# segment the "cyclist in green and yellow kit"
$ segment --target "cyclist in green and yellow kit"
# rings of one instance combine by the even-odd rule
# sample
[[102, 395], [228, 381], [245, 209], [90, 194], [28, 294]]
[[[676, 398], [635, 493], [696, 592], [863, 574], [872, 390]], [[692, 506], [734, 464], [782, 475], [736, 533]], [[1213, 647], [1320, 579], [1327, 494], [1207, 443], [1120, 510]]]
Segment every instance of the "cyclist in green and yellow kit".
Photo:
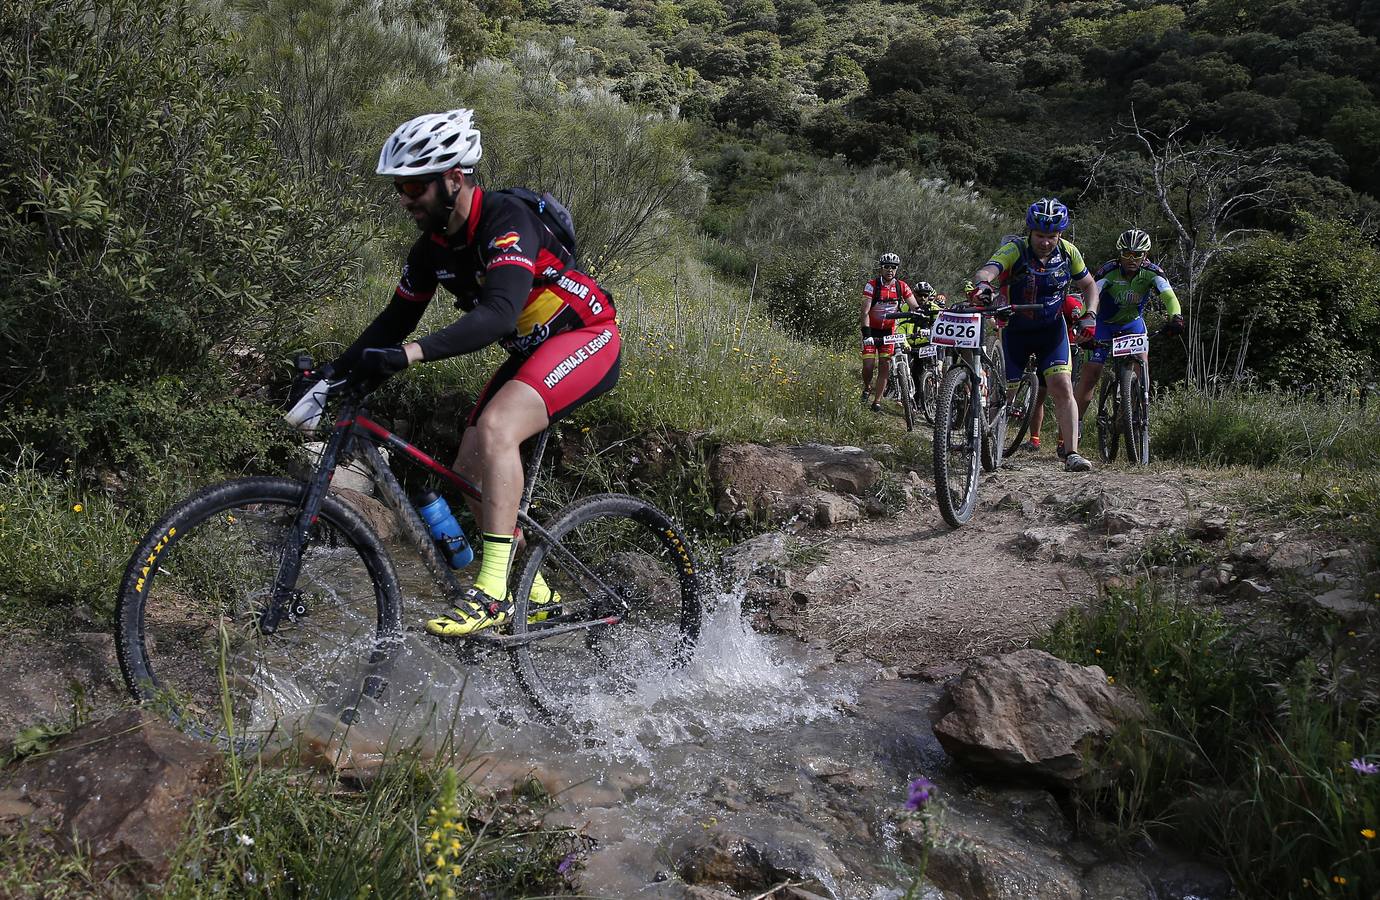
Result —
[[[1153, 298], [1158, 297], [1170, 318], [1164, 328], [1168, 334], [1181, 334], [1184, 330], [1184, 321], [1179, 302], [1162, 269], [1148, 260], [1152, 240], [1146, 231], [1132, 228], [1122, 232], [1117, 241], [1118, 259], [1105, 262], [1097, 272], [1097, 287], [1101, 302], [1097, 310], [1094, 339], [1102, 344], [1094, 348], [1082, 368], [1075, 392], [1080, 422], [1086, 410], [1110, 352], [1109, 343], [1118, 335], [1147, 333], [1142, 313]], [[1149, 380], [1146, 361], [1142, 356], [1141, 362], [1147, 385]]]

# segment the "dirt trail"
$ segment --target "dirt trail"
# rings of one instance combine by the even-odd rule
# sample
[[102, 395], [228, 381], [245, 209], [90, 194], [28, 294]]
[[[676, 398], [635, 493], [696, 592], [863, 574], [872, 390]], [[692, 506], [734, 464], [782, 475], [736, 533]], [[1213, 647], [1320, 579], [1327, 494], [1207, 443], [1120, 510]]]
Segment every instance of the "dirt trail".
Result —
[[1098, 572], [1109, 574], [1129, 558], [1135, 559], [1152, 535], [1218, 509], [1212, 495], [1221, 487], [1192, 472], [1156, 467], [1141, 471], [1113, 465], [1082, 474], [1066, 473], [1049, 450], [1041, 454], [1021, 454], [981, 481], [979, 506], [970, 525], [953, 530], [941, 519], [929, 480], [914, 485], [914, 496], [900, 516], [862, 521], [847, 531], [802, 533], [818, 549], [792, 569], [792, 598], [775, 604], [769, 617], [783, 630], [906, 669], [959, 660], [1025, 645], [1065, 610], [1095, 594]]

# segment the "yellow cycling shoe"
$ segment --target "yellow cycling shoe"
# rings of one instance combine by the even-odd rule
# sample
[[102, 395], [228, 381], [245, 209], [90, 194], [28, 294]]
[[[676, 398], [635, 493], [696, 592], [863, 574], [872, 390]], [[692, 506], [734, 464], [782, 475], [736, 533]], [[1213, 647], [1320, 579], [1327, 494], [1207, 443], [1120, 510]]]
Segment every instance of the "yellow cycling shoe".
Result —
[[[529, 611], [527, 620], [529, 624], [545, 621], [553, 614], [558, 615], [561, 598], [559, 592], [554, 590], [539, 576], [528, 595], [532, 605]], [[508, 601], [513, 602], [513, 596], [510, 592], [508, 596]]]
[[511, 618], [513, 610], [512, 600], [498, 600], [478, 589], [471, 587], [462, 596], [457, 606], [452, 609], [450, 615], [440, 616], [425, 622], [425, 630], [434, 635], [445, 637], [457, 637], [466, 636], [487, 628], [503, 624]]

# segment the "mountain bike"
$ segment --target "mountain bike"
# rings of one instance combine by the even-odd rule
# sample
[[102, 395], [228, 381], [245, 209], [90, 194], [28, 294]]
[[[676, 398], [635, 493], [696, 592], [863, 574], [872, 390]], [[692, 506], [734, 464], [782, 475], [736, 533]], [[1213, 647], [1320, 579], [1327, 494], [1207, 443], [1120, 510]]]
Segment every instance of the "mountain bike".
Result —
[[1111, 348], [1111, 358], [1102, 370], [1096, 419], [1099, 452], [1104, 463], [1116, 460], [1120, 443], [1124, 436], [1127, 460], [1133, 465], [1147, 465], [1149, 460], [1149, 386], [1145, 374], [1144, 360], [1149, 349], [1150, 339], [1162, 333], [1162, 328], [1152, 333], [1131, 333], [1114, 336], [1111, 341], [1094, 341], [1091, 346]]
[[[931, 343], [911, 345], [908, 334], [899, 331], [884, 337], [884, 342], [893, 347], [894, 353], [891, 366], [893, 382], [897, 389], [897, 398], [901, 404], [908, 432], [914, 430], [917, 409], [921, 406], [918, 402], [917, 389], [912, 373], [912, 357], [917, 354], [933, 358], [937, 351]], [[883, 318], [887, 320], [928, 324], [933, 319], [931, 315], [906, 311], [895, 311], [884, 314]]]
[[979, 468], [992, 473], [1002, 462], [1007, 421], [1004, 360], [1000, 341], [987, 350], [987, 319], [995, 314], [1041, 308], [1037, 303], [996, 308], [965, 305], [951, 307], [939, 313], [931, 330], [931, 342], [947, 349], [950, 365], [939, 387], [934, 428], [934, 470], [937, 500], [944, 520], [956, 528], [970, 521], [976, 506]]
[[[260, 745], [282, 715], [325, 695], [342, 708], [341, 721], [353, 722], [359, 703], [385, 695], [391, 665], [404, 649], [403, 591], [388, 546], [359, 512], [328, 487], [338, 468], [353, 460], [366, 466], [384, 504], [444, 598], [454, 603], [464, 589], [380, 451], [383, 444], [465, 496], [481, 500], [479, 487], [368, 417], [364, 401], [371, 386], [348, 380], [318, 383], [319, 401], [339, 400], [334, 425], [312, 473], [305, 478], [248, 477], [208, 486], [172, 507], [147, 534], [132, 557], [118, 592], [115, 619], [118, 658], [125, 683], [136, 700], [160, 704], [183, 731], [242, 749]], [[629, 495], [603, 494], [578, 499], [541, 525], [528, 515], [550, 429], [536, 436], [527, 460], [518, 520], [525, 544], [516, 561], [515, 608], [507, 631], [492, 628], [455, 641], [507, 651], [525, 694], [548, 721], [562, 717], [570, 700], [597, 690], [628, 688], [642, 672], [683, 663], [697, 639], [702, 618], [698, 569], [682, 529], [657, 507]], [[555, 593], [552, 602], [538, 606], [528, 596], [539, 572]]]

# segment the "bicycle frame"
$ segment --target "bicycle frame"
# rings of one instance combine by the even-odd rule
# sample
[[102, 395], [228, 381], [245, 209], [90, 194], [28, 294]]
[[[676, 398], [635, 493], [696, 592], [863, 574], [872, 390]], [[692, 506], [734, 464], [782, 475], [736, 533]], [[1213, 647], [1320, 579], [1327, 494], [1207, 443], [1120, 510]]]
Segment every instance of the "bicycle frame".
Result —
[[[358, 448], [369, 466], [386, 505], [394, 512], [413, 548], [418, 552], [434, 580], [448, 599], [457, 599], [465, 590], [434, 543], [427, 527], [377, 447], [386, 443], [406, 458], [442, 478], [456, 490], [475, 501], [482, 501], [482, 492], [477, 485], [368, 417], [360, 387], [348, 387], [330, 436], [308, 484], [307, 493], [284, 552], [274, 584], [271, 602], [259, 620], [261, 633], [274, 634], [290, 608], [290, 596], [299, 574], [303, 551], [340, 457]], [[524, 489], [519, 503], [518, 526], [552, 548], [553, 553], [626, 609], [628, 603], [528, 515], [540, 465], [549, 437], [549, 428], [539, 433], [524, 468]], [[475, 638], [509, 647], [582, 629], [619, 624], [622, 616], [610, 616], [589, 621], [565, 624], [522, 635], [479, 634]]]

